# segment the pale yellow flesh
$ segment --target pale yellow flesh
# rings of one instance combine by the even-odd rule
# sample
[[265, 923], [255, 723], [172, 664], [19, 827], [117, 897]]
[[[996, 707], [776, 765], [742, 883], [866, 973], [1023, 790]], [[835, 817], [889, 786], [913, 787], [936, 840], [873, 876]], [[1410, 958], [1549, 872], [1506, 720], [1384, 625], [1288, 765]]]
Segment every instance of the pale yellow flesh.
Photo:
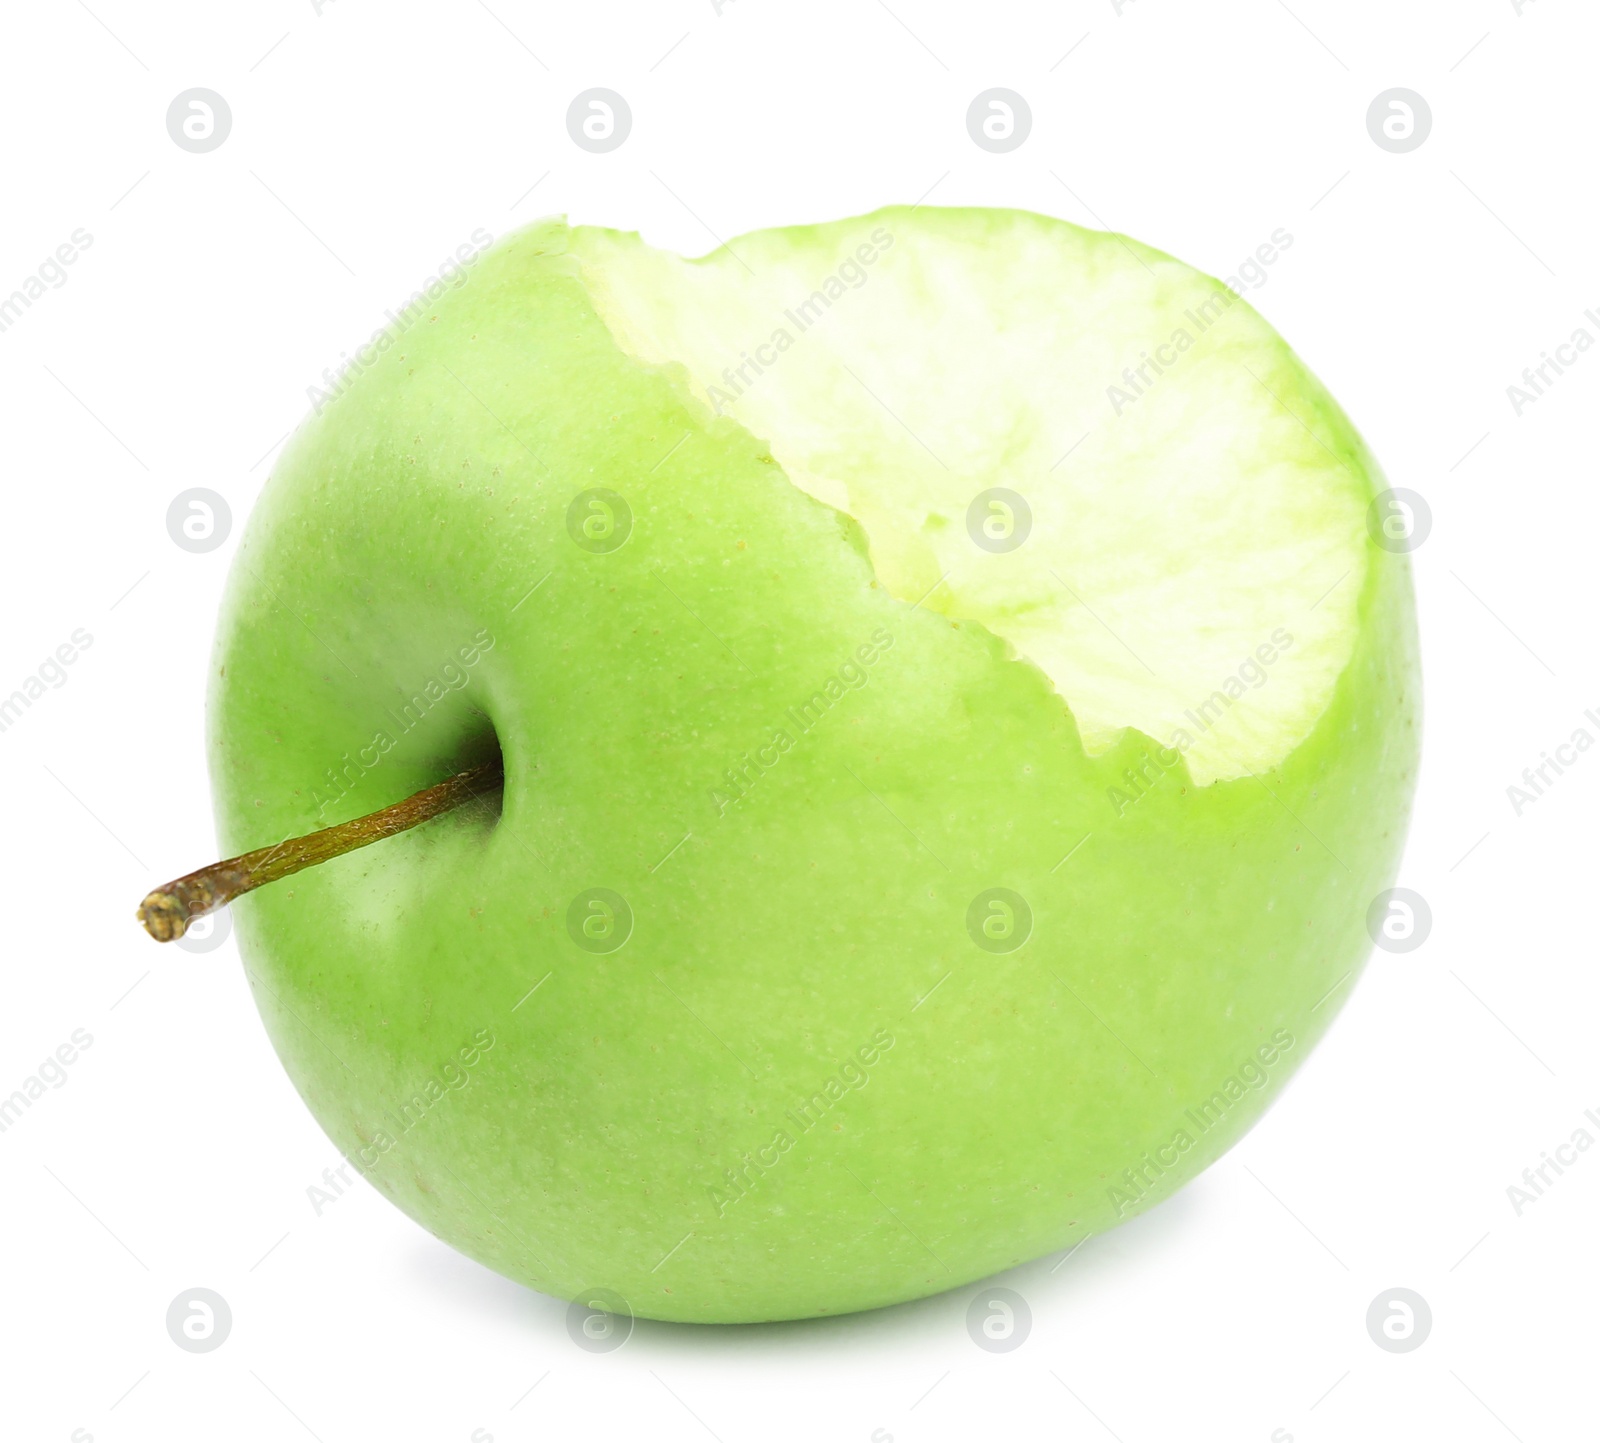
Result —
[[[1273, 329], [1222, 284], [1136, 242], [1023, 213], [995, 213], [993, 235], [927, 208], [797, 231], [762, 231], [695, 261], [651, 248], [634, 236], [580, 228], [572, 238], [586, 284], [621, 347], [648, 364], [679, 367], [687, 390], [765, 440], [791, 482], [862, 522], [879, 580], [897, 597], [988, 628], [1046, 674], [1072, 710], [1091, 755], [1106, 751], [1129, 725], [1182, 752], [1199, 784], [1270, 770], [1311, 732], [1352, 652], [1364, 571], [1367, 480], [1320, 411], [1327, 398]], [[968, 506], [994, 486], [1021, 494], [1033, 514], [1028, 540], [1012, 552], [987, 553], [968, 536]], [[936, 317], [937, 348], [926, 344], [929, 316]]]

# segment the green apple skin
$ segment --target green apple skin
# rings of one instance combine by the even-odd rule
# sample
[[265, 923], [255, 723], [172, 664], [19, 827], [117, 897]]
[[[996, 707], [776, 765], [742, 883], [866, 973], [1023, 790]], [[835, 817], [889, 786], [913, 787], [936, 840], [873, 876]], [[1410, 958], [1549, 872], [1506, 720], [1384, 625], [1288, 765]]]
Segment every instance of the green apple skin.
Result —
[[[857, 524], [787, 483], [762, 441], [692, 398], [679, 377], [628, 358], [597, 317], [556, 222], [505, 240], [296, 434], [253, 514], [233, 570], [213, 663], [209, 752], [226, 855], [386, 806], [502, 747], [504, 810], [478, 806], [297, 875], [236, 903], [237, 934], [254, 996], [283, 1065], [322, 1128], [374, 1186], [441, 1239], [511, 1278], [569, 1300], [604, 1288], [637, 1316], [704, 1323], [788, 1319], [878, 1307], [949, 1289], [1072, 1244], [1160, 1201], [1237, 1142], [1308, 1054], [1350, 989], [1369, 948], [1365, 912], [1396, 871], [1418, 759], [1419, 673], [1408, 558], [1369, 545], [1353, 652], [1315, 729], [1270, 774], [1194, 787], [1181, 761], [1120, 816], [1109, 795], [1156, 745], [1136, 732], [1090, 758], [1061, 695], [985, 630], [897, 600], [876, 583]], [[1378, 467], [1335, 402], [1304, 371], [1293, 404], [1343, 462], [1381, 491]], [[568, 533], [568, 504], [590, 486], [623, 493], [634, 521], [620, 550], [583, 550]], [[1028, 900], [1033, 929], [1015, 952], [982, 950], [966, 926], [973, 898], [1001, 886]], [[592, 887], [622, 894], [634, 921], [620, 950], [585, 951], [568, 931], [569, 906]], [[864, 676], [807, 732], [789, 714], [864, 649]]]

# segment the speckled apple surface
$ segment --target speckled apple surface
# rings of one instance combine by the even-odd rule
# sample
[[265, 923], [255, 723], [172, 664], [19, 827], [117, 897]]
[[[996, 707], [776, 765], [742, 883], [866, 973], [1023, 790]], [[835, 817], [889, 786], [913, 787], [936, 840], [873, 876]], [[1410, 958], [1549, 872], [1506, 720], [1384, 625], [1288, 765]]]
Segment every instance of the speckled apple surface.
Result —
[[[1409, 564], [1368, 535], [1367, 508], [1387, 484], [1348, 419], [1268, 325], [1217, 283], [1137, 243], [1021, 213], [920, 209], [747, 237], [697, 263], [652, 252], [634, 237], [542, 224], [503, 241], [384, 335], [290, 442], [250, 521], [232, 575], [213, 661], [209, 759], [228, 854], [378, 809], [502, 748], [505, 795], [263, 889], [234, 905], [244, 965], [275, 1048], [309, 1108], [358, 1171], [427, 1229], [498, 1271], [563, 1298], [605, 1295], [638, 1315], [709, 1323], [794, 1318], [874, 1307], [947, 1289], [1071, 1244], [1163, 1199], [1235, 1143], [1306, 1057], [1360, 973], [1367, 906], [1396, 871], [1418, 759], [1419, 677]], [[1026, 498], [1033, 519], [1015, 550], [983, 549], [967, 526], [971, 500], [997, 486]]]

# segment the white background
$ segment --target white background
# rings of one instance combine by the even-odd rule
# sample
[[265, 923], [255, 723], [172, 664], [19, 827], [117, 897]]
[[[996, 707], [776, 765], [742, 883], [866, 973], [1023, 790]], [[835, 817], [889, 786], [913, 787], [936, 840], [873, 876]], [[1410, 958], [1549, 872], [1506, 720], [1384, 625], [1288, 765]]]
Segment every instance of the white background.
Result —
[[[94, 1043], [0, 1139], [0, 1434], [9, 1440], [202, 1440], [839, 1439], [1553, 1440], [1595, 1436], [1597, 1147], [1517, 1215], [1506, 1190], [1600, 1108], [1593, 892], [1599, 749], [1517, 817], [1505, 789], [1597, 709], [1594, 413], [1600, 354], [1589, 354], [1519, 418], [1505, 389], [1597, 308], [1594, 96], [1600, 19], [1577, 0], [1244, 0], [951, 4], [907, 0], [681, 0], [621, 6], [282, 0], [244, 5], [60, 0], [6, 9], [0, 113], [6, 144], [0, 297], [82, 226], [94, 243], [0, 338], [5, 505], [0, 695], [20, 685], [78, 627], [94, 643], [0, 740], [7, 892], [0, 1096], [82, 1027]], [[696, 253], [750, 228], [835, 217], [920, 200], [1015, 205], [1125, 231], [1223, 276], [1280, 226], [1296, 238], [1253, 300], [1330, 384], [1400, 485], [1428, 498], [1434, 528], [1416, 556], [1426, 674], [1426, 756], [1403, 882], [1431, 903], [1433, 933], [1409, 955], [1377, 955], [1334, 1029], [1264, 1122], [1226, 1159], [1151, 1216], [1000, 1279], [1030, 1302], [1032, 1335], [1003, 1356], [973, 1346], [963, 1319], [975, 1289], [830, 1322], [720, 1330], [641, 1323], [622, 1350], [592, 1357], [569, 1341], [562, 1304], [491, 1275], [419, 1230], [364, 1184], [315, 1215], [306, 1191], [337, 1158], [282, 1074], [252, 1007], [232, 943], [204, 956], [155, 947], [131, 919], [146, 888], [213, 855], [202, 750], [203, 682], [217, 600], [238, 531], [314, 381], [480, 226], [497, 235], [556, 210]], [[167, 537], [168, 502], [193, 485], [227, 497], [235, 530], [220, 550], [190, 555]], [[986, 154], [967, 137], [966, 105], [991, 85], [1026, 96], [1034, 129], [1014, 153]], [[591, 85], [626, 96], [634, 129], [621, 149], [593, 156], [568, 138], [567, 103]], [[1367, 135], [1368, 102], [1393, 85], [1427, 97], [1434, 129], [1419, 150], [1391, 155]], [[234, 1323], [222, 1348], [195, 1356], [168, 1339], [167, 1304], [193, 1285], [226, 1297]], [[168, 138], [167, 105], [192, 85], [225, 95], [234, 125], [220, 149], [191, 155]], [[1433, 1331], [1413, 1353], [1383, 1352], [1367, 1335], [1368, 1303], [1398, 1285], [1429, 1301]]]

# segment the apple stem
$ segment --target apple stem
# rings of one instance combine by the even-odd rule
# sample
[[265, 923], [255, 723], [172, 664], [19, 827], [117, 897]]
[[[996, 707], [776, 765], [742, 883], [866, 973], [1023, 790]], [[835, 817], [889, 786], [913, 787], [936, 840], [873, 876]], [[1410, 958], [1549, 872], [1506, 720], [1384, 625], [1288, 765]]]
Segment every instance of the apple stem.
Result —
[[503, 763], [498, 759], [458, 774], [379, 811], [218, 862], [174, 880], [148, 894], [139, 907], [136, 916], [152, 938], [162, 943], [182, 937], [192, 919], [205, 915], [258, 887], [417, 826], [503, 783]]

